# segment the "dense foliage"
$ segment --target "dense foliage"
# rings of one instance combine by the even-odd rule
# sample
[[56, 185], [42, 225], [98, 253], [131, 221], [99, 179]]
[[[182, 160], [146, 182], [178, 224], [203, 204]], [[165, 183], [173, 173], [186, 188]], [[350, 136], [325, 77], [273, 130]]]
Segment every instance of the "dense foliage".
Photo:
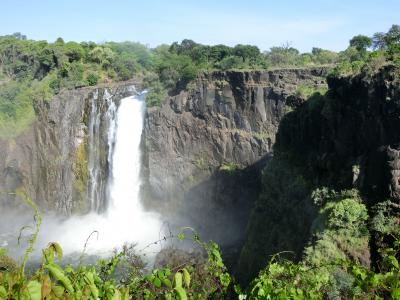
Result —
[[[7, 252], [0, 247], [0, 299], [40, 300], [45, 299], [108, 299], [112, 300], [135, 299], [177, 299], [181, 300], [192, 299], [224, 299], [231, 281], [231, 277], [226, 271], [218, 246], [212, 242], [204, 243], [191, 228], [183, 228], [177, 236], [170, 235], [162, 240], [176, 238], [181, 240], [190, 238], [199, 250], [196, 259], [180, 259], [174, 260], [169, 252], [160, 267], [149, 271], [144, 268], [145, 264], [133, 245], [125, 245], [121, 251], [116, 251], [114, 255], [107, 259], [100, 259], [93, 265], [84, 263], [85, 256], [84, 249], [79, 260], [79, 266], [62, 265], [63, 252], [61, 246], [56, 242], [51, 243], [44, 249], [40, 266], [28, 274], [25, 270], [25, 266], [32, 251], [41, 225], [41, 217], [37, 207], [24, 193], [18, 192], [25, 202], [35, 210], [35, 228], [31, 236], [21, 264], [17, 264], [14, 260], [7, 256]], [[154, 243], [160, 244], [161, 240]]]
[[[320, 207], [320, 212], [314, 222], [314, 239], [305, 249], [302, 260], [297, 264], [274, 255], [266, 267], [252, 282], [247, 290], [250, 299], [389, 299], [400, 299], [400, 270], [398, 261], [400, 253], [400, 223], [392, 218], [369, 220], [366, 207], [361, 201], [355, 190], [345, 191], [340, 193], [325, 188], [314, 191], [312, 197], [316, 205]], [[393, 247], [382, 248], [379, 250], [383, 257], [375, 273], [368, 264], [368, 241], [369, 237], [368, 226], [368, 221], [389, 233], [396, 240]], [[386, 205], [379, 204], [375, 209], [379, 211], [378, 215], [384, 214]]]
[[[272, 256], [267, 265], [251, 282], [245, 289], [234, 283], [231, 276], [227, 273], [217, 245], [213, 242], [203, 243], [191, 228], [183, 228], [179, 234], [167, 238], [191, 239], [200, 251], [195, 257], [187, 257], [178, 250], [166, 251], [160, 264], [153, 270], [145, 270], [143, 261], [133, 246], [126, 246], [108, 259], [100, 259], [93, 265], [84, 263], [85, 256], [83, 251], [78, 266], [62, 265], [62, 248], [56, 243], [51, 243], [43, 251], [42, 261], [39, 267], [28, 274], [24, 270], [40, 227], [41, 219], [38, 209], [32, 201], [23, 194], [25, 200], [35, 211], [36, 225], [21, 265], [8, 257], [5, 249], [0, 249], [0, 299], [29, 299], [33, 300], [52, 299], [199, 299], [391, 299], [400, 299], [400, 269], [399, 265], [400, 245], [400, 225], [398, 220], [387, 216], [388, 210], [393, 209], [388, 201], [375, 206], [376, 216], [373, 220], [368, 220], [367, 210], [355, 190], [339, 192], [323, 188], [314, 191], [311, 196], [315, 204], [320, 209], [313, 226], [313, 238], [305, 249], [303, 257], [298, 264], [283, 258], [278, 254]], [[383, 258], [376, 271], [372, 270], [368, 263], [368, 225], [383, 234], [390, 235], [395, 239], [394, 246], [379, 249]]]
[[[0, 37], [0, 137], [16, 136], [26, 128], [35, 118], [34, 110], [35, 102], [49, 100], [62, 89], [70, 89], [135, 78], [142, 78], [149, 91], [146, 98], [149, 106], [159, 106], [168, 94], [173, 94], [184, 88], [202, 72], [233, 70], [252, 70], [274, 68], [303, 67], [321, 65], [337, 65], [334, 72], [338, 74], [358, 73], [362, 68], [370, 68], [374, 70], [384, 65], [389, 60], [396, 63], [400, 63], [400, 30], [398, 25], [393, 25], [387, 33], [376, 33], [372, 38], [361, 35], [351, 38], [349, 48], [339, 53], [315, 47], [310, 53], [301, 53], [288, 43], [278, 47], [273, 47], [262, 53], [258, 47], [250, 45], [238, 45], [231, 47], [224, 45], [203, 45], [187, 39], [171, 45], [162, 45], [152, 49], [139, 43], [129, 42], [118, 43], [110, 42], [99, 44], [92, 42], [65, 42], [60, 37], [53, 43], [29, 40], [19, 33]], [[372, 45], [373, 51], [367, 51]]]
[[[253, 299], [400, 299], [400, 221], [399, 205], [388, 200], [367, 208], [356, 190], [337, 191], [323, 187], [316, 190], [297, 165], [290, 164], [291, 155], [304, 157], [301, 146], [295, 146], [296, 153], [278, 152], [263, 172], [263, 191], [255, 205], [248, 237], [258, 244], [246, 244], [240, 262], [246, 284], [241, 288], [227, 272], [216, 243], [203, 243], [195, 233], [192, 237], [193, 241], [204, 253], [198, 260], [173, 261], [171, 253], [166, 264], [145, 272], [142, 261], [132, 247], [126, 247], [107, 260], [99, 260], [95, 265], [61, 266], [62, 250], [58, 243], [52, 243], [44, 250], [41, 266], [29, 275], [24, 271], [40, 227], [41, 218], [37, 207], [25, 197], [26, 201], [35, 211], [36, 226], [22, 262], [18, 263], [9, 257], [4, 249], [0, 249], [0, 299], [222, 299], [226, 298]], [[274, 47], [262, 54], [256, 46], [242, 45], [231, 47], [222, 45], [206, 46], [187, 40], [150, 49], [138, 43], [65, 43], [61, 38], [53, 43], [27, 40], [22, 34], [0, 37], [0, 137], [8, 137], [20, 134], [35, 118], [35, 103], [48, 101], [61, 90], [141, 77], [148, 88], [147, 101], [149, 106], [160, 105], [167, 95], [183, 89], [203, 71], [238, 69], [257, 69], [334, 64], [333, 76], [349, 75], [364, 71], [374, 71], [387, 63], [400, 64], [400, 26], [394, 25], [385, 33], [377, 33], [372, 37], [360, 35], [353, 37], [348, 48], [340, 54], [314, 47], [311, 53], [301, 53], [289, 45]], [[306, 118], [321, 117], [323, 91], [315, 91], [306, 86], [299, 86], [295, 95], [309, 100], [301, 112]], [[370, 265], [370, 246], [372, 236], [380, 256], [375, 265]], [[232, 163], [221, 166], [221, 171], [232, 173], [238, 167]], [[294, 253], [276, 253], [281, 249], [291, 249]], [[269, 229], [263, 235], [257, 226]], [[316, 125], [309, 130], [321, 130]], [[183, 232], [176, 237], [184, 238]], [[254, 273], [262, 267], [260, 274]]]
[[[350, 47], [341, 53], [342, 58], [337, 66], [334, 70], [334, 75], [353, 75], [361, 72], [367, 70], [370, 72], [374, 72], [389, 62], [396, 65], [400, 65], [400, 25], [393, 25], [386, 33], [379, 32], [374, 34], [373, 37], [369, 37], [362, 35], [357, 35], [350, 40]], [[367, 50], [372, 47], [372, 52]]]

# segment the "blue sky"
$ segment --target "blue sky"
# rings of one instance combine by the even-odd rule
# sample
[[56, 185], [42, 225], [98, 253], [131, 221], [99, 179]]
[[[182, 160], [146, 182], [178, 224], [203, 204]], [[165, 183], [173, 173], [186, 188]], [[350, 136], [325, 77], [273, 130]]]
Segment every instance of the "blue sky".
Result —
[[127, 0], [25, 0], [1, 0], [0, 25], [0, 35], [21, 32], [30, 38], [53, 41], [60, 36], [66, 40], [103, 42], [104, 41], [136, 41], [153, 46], [189, 38], [201, 43], [234, 45], [239, 43], [257, 45], [262, 50], [267, 50], [272, 46], [279, 46], [287, 42], [302, 51], [310, 51], [313, 46], [336, 50], [341, 50], [347, 47], [349, 39], [356, 34], [370, 35], [379, 31], [387, 31], [392, 24], [400, 24], [400, 0], [277, 0], [273, 1], [267, 0], [149, 0], [145, 1]]

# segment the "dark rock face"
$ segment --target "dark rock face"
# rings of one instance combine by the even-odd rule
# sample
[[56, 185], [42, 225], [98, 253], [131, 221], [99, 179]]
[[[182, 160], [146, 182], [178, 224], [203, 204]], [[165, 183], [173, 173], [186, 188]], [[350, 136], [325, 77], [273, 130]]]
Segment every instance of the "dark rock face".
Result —
[[192, 87], [171, 98], [160, 108], [150, 108], [146, 116], [143, 142], [145, 149], [144, 165], [146, 204], [150, 207], [160, 210], [169, 220], [178, 215], [179, 225], [193, 226], [206, 238], [211, 238], [223, 244], [234, 244], [244, 236], [244, 231], [253, 199], [257, 198], [260, 186], [260, 171], [265, 165], [272, 153], [272, 148], [280, 121], [285, 114], [302, 101], [295, 96], [298, 85], [303, 84], [317, 89], [326, 86], [326, 69], [317, 69], [301, 70], [294, 69], [263, 72], [218, 72], [201, 76]]
[[[99, 134], [101, 149], [107, 149], [107, 136], [108, 124], [103, 113], [108, 107], [104, 97], [106, 93], [116, 101], [132, 93], [131, 85], [121, 84], [108, 88], [87, 88], [65, 91], [56, 96], [52, 101], [37, 103], [35, 107], [37, 118], [30, 128], [17, 138], [9, 140], [0, 140], [0, 191], [13, 192], [19, 188], [25, 189], [29, 196], [44, 210], [50, 210], [65, 214], [76, 212], [83, 213], [88, 209], [86, 195], [86, 182], [80, 182], [86, 178], [81, 174], [77, 174], [76, 166], [82, 165], [86, 168], [88, 155], [87, 150], [88, 126], [91, 102], [97, 100], [102, 121]], [[17, 206], [21, 202], [12, 194], [4, 193], [0, 195], [0, 205], [11, 206]], [[105, 181], [108, 167], [105, 154], [105, 159], [100, 160], [101, 169], [105, 170], [102, 176]]]
[[358, 187], [368, 200], [370, 205], [388, 198], [400, 200], [399, 195], [400, 190], [399, 181], [399, 163], [400, 136], [398, 132], [400, 125], [400, 82], [398, 72], [394, 67], [390, 66], [373, 75], [362, 75], [352, 78], [327, 78], [330, 89], [326, 98], [322, 99], [313, 99], [294, 112], [285, 116], [278, 131], [275, 151], [286, 156], [294, 163], [304, 168], [304, 175], [312, 179], [315, 185], [333, 185], [339, 188]]
[[[263, 182], [263, 190], [253, 209], [248, 226], [247, 239], [239, 260], [240, 272], [245, 281], [253, 277], [268, 261], [268, 256], [283, 251], [293, 251], [289, 258], [300, 259], [305, 245], [310, 239], [312, 221], [317, 215], [310, 196], [312, 189], [326, 187], [337, 190], [357, 188], [366, 204], [371, 218], [375, 215], [372, 206], [389, 199], [397, 208], [400, 202], [399, 168], [400, 164], [400, 83], [399, 69], [389, 66], [372, 75], [362, 74], [356, 77], [344, 78], [328, 77], [329, 91], [325, 97], [312, 97], [306, 102], [282, 118], [276, 137], [273, 160], [264, 171]], [[375, 241], [374, 233], [371, 233], [371, 243], [370, 247], [372, 264], [378, 258]]]

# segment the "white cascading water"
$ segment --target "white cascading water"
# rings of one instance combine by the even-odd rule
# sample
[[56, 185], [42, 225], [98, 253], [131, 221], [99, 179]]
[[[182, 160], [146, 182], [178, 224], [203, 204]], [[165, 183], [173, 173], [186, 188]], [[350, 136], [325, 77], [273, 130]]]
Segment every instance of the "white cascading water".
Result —
[[[56, 223], [50, 218], [45, 217], [39, 237], [38, 246], [42, 247], [51, 241], [58, 241], [66, 254], [82, 251], [87, 239], [92, 232], [98, 232], [89, 239], [85, 253], [102, 255], [110, 253], [113, 249], [122, 247], [126, 243], [136, 243], [139, 250], [160, 239], [160, 234], [161, 225], [156, 215], [145, 211], [142, 206], [139, 199], [141, 182], [140, 177], [141, 155], [140, 145], [143, 126], [145, 107], [140, 95], [122, 99], [117, 111], [116, 117], [111, 121], [108, 135], [110, 152], [108, 157], [111, 170], [109, 185], [109, 193], [110, 197], [108, 207], [104, 214], [99, 214], [95, 211], [83, 216], [74, 216], [65, 221]], [[92, 202], [92, 209], [98, 206], [96, 202]], [[89, 190], [89, 194], [95, 195], [96, 191]], [[113, 114], [108, 117], [112, 118]]]
[[[111, 174], [110, 206], [107, 213], [110, 218], [115, 218], [115, 222], [121, 222], [121, 226], [128, 220], [141, 220], [143, 208], [142, 209], [139, 199], [141, 181], [140, 178], [141, 158], [140, 145], [143, 126], [144, 102], [136, 100], [136, 97], [129, 97], [121, 100], [117, 116], [117, 125], [115, 141], [113, 152]], [[140, 228], [140, 223], [135, 224]]]

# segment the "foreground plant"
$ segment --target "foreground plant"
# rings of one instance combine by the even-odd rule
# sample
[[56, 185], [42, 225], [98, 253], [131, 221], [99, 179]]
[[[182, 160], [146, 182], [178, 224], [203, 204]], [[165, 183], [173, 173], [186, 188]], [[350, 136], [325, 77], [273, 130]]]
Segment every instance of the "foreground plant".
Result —
[[[161, 268], [152, 270], [149, 275], [144, 273], [144, 264], [140, 257], [135, 251], [134, 246], [126, 246], [108, 259], [99, 259], [95, 265], [82, 265], [83, 256], [82, 254], [78, 267], [73, 267], [69, 265], [62, 267], [63, 252], [61, 246], [55, 242], [50, 243], [42, 252], [42, 261], [40, 267], [31, 276], [25, 275], [25, 267], [32, 251], [41, 225], [41, 218], [37, 206], [23, 193], [18, 193], [35, 212], [35, 228], [29, 239], [28, 245], [20, 267], [7, 257], [4, 250], [0, 251], [0, 259], [2, 263], [0, 271], [0, 299], [40, 300], [63, 299], [107, 299], [111, 300], [144, 299], [174, 299], [179, 300], [194, 299], [223, 299], [231, 280], [230, 276], [226, 271], [218, 246], [212, 242], [203, 242], [192, 228], [184, 228], [176, 237], [180, 240], [185, 239], [185, 231], [189, 231], [193, 242], [205, 253], [207, 258], [194, 261], [188, 261], [178, 265], [166, 265]], [[172, 234], [169, 238], [175, 238]]]

